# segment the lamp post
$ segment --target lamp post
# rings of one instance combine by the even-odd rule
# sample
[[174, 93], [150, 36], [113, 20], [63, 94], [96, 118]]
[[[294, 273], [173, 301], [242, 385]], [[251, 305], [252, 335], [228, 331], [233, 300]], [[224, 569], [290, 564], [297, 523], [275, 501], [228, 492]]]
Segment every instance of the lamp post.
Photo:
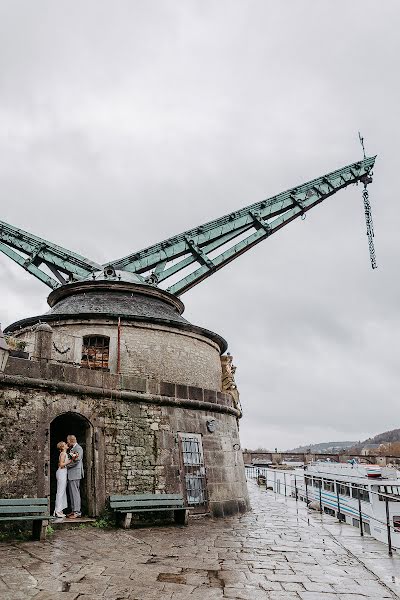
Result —
[[5, 369], [9, 354], [9, 349], [4, 337], [0, 324], [0, 372], [3, 372]]

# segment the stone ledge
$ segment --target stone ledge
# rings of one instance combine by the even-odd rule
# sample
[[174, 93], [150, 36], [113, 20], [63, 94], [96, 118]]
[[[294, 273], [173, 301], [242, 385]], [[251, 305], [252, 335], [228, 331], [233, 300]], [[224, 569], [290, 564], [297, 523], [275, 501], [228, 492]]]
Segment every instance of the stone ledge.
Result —
[[50, 386], [58, 383], [78, 386], [81, 391], [85, 388], [101, 390], [101, 396], [111, 392], [116, 393], [124, 391], [140, 393], [172, 398], [193, 403], [203, 403], [220, 405], [234, 409], [232, 397], [230, 394], [214, 390], [166, 382], [156, 382], [140, 377], [122, 374], [118, 375], [107, 372], [91, 370], [83, 367], [58, 363], [31, 360], [9, 357], [4, 375], [20, 378], [22, 380], [33, 380], [40, 380]]
[[29, 388], [44, 389], [52, 391], [78, 395], [105, 398], [110, 397], [113, 401], [117, 400], [130, 401], [138, 403], [144, 403], [179, 407], [210, 412], [217, 412], [230, 414], [238, 418], [242, 416], [241, 412], [230, 405], [226, 405], [209, 402], [203, 400], [183, 399], [171, 396], [166, 396], [159, 394], [151, 394], [135, 391], [94, 387], [86, 385], [64, 381], [14, 375], [6, 373], [0, 375], [0, 388], [6, 386], [14, 386], [20, 388]]
[[10, 357], [7, 363], [5, 374], [9, 375], [32, 378], [37, 378], [52, 381], [58, 381], [78, 384], [78, 385], [110, 389], [123, 389], [140, 392], [147, 392], [147, 379], [134, 376], [112, 374], [108, 372], [98, 371], [67, 364], [40, 361], [35, 361]]

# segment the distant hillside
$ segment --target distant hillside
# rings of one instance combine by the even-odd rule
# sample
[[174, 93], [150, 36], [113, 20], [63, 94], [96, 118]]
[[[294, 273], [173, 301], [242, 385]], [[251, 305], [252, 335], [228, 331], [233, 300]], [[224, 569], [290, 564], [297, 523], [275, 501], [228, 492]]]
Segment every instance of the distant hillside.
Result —
[[357, 454], [366, 446], [400, 442], [400, 428], [381, 433], [362, 441], [345, 441], [329, 442], [300, 446], [296, 448], [288, 450], [287, 452], [305, 452], [309, 451], [313, 453], [322, 453], [339, 452], [342, 450], [349, 449], [352, 453]]
[[[378, 449], [380, 444], [398, 444], [400, 441], [400, 429], [396, 429], [388, 431], [376, 435], [361, 442], [356, 443], [351, 449], [352, 453], [357, 454], [364, 448], [369, 446], [372, 447], [376, 445]], [[398, 453], [398, 448], [391, 447], [393, 449], [387, 448], [387, 451], [392, 452]]]
[[287, 452], [305, 452], [309, 451], [315, 453], [323, 453], [338, 452], [342, 449], [346, 449], [353, 446], [358, 445], [358, 442], [352, 441], [336, 441], [332, 442], [328, 442], [315, 444], [311, 444], [303, 446], [298, 447], [293, 449], [287, 450]]
[[369, 438], [363, 442], [360, 443], [364, 444], [375, 443], [398, 442], [400, 441], [400, 429], [396, 429], [388, 431], [378, 434], [371, 438]]

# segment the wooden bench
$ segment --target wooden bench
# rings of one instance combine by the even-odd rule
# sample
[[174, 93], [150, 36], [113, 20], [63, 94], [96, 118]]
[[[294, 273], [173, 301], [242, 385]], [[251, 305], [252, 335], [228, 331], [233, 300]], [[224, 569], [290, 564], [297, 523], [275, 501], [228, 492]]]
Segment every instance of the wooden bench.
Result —
[[9, 499], [0, 499], [0, 522], [11, 521], [33, 521], [32, 532], [33, 538], [39, 540], [44, 540], [48, 523], [53, 517], [49, 515], [48, 498], [21, 498], [19, 499], [11, 498]]
[[184, 506], [183, 497], [178, 494], [142, 494], [138, 495], [113, 495], [109, 497], [110, 506], [117, 514], [124, 513], [123, 527], [127, 529], [130, 527], [133, 513], [168, 511], [173, 511], [174, 515], [174, 519], [177, 524], [184, 525], [188, 525], [188, 508]]

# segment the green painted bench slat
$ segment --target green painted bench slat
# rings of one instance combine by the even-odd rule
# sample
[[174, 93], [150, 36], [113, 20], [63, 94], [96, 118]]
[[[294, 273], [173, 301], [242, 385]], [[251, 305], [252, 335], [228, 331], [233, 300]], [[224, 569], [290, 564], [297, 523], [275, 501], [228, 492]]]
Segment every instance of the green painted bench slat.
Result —
[[0, 499], [0, 506], [9, 506], [7, 505], [13, 506], [36, 505], [44, 505], [47, 510], [48, 502], [47, 498], [25, 498], [19, 499], [11, 498], [9, 499]]
[[174, 512], [175, 521], [183, 525], [187, 525], [188, 519], [188, 508], [184, 506], [183, 496], [176, 494], [138, 494], [136, 495], [114, 495], [109, 497], [110, 508], [114, 509], [117, 515], [120, 513], [125, 515], [123, 524], [124, 528], [129, 528], [131, 523], [132, 514], [138, 512], [149, 512], [172, 511]]
[[[144, 512], [151, 512], [164, 511], [164, 512], [169, 510], [173, 511], [174, 510], [181, 510], [180, 506], [179, 508], [140, 508], [132, 510], [133, 509], [118, 509], [118, 512], [123, 513], [128, 513], [133, 512], [131, 513]], [[182, 510], [186, 510], [186, 508], [182, 508]]]
[[161, 499], [160, 498], [167, 500], [183, 500], [181, 494], [137, 494], [133, 495], [110, 495], [110, 502], [118, 501], [141, 500]]
[[42, 515], [38, 516], [32, 515], [29, 515], [25, 516], [16, 516], [4, 517], [0, 517], [0, 521], [9, 521], [26, 520], [24, 521], [31, 520], [50, 520], [54, 519], [54, 517], [49, 515]]
[[54, 518], [48, 514], [49, 510], [48, 502], [48, 498], [7, 498], [9, 499], [0, 498], [0, 522], [9, 521], [32, 521], [32, 530], [33, 538], [39, 540], [44, 540], [46, 535], [46, 529], [48, 522]]
[[110, 503], [110, 508], [125, 508], [130, 507], [134, 508], [136, 507], [140, 508], [144, 507], [149, 509], [149, 511], [151, 507], [172, 507], [183, 508], [184, 506], [182, 498], [180, 501], [176, 500], [154, 500], [144, 501], [140, 500], [136, 501], [135, 500], [131, 500], [127, 502], [116, 502]]
[[42, 513], [40, 514], [48, 513], [48, 509], [47, 505], [45, 506], [34, 506], [0, 506], [0, 514], [14, 514], [12, 513], [23, 515], [21, 514], [38, 513]]

